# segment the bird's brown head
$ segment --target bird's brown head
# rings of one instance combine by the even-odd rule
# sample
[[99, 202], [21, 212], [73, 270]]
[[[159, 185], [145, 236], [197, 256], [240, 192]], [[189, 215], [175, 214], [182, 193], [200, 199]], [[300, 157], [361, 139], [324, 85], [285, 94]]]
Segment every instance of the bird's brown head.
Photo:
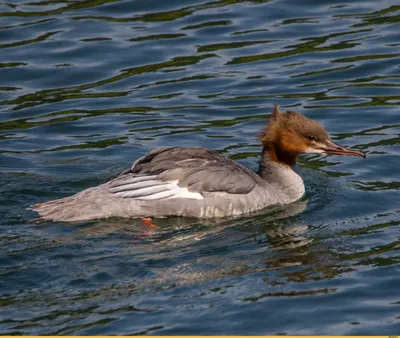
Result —
[[323, 126], [317, 122], [306, 117], [301, 114], [294, 111], [288, 111], [282, 114], [277, 106], [275, 106], [266, 128], [259, 134], [264, 150], [268, 153], [270, 160], [293, 166], [296, 162], [297, 155], [308, 153], [333, 154], [365, 157], [364, 153], [347, 149], [340, 146], [334, 143]]

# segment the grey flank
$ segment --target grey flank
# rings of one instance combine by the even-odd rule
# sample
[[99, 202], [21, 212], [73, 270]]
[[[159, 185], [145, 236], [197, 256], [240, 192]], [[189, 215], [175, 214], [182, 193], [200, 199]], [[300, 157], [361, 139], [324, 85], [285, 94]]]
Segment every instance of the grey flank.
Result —
[[[97, 187], [90, 188], [69, 197], [36, 205], [32, 208], [37, 211], [43, 219], [50, 219], [60, 221], [77, 221], [113, 217], [135, 218], [139, 217], [186, 216], [205, 218], [232, 216], [253, 212], [272, 204], [289, 203], [301, 197], [304, 192], [304, 187], [301, 179], [293, 170], [271, 162], [268, 169], [264, 171], [266, 178], [212, 150], [204, 148], [162, 147], [153, 150], [145, 156], [138, 159], [132, 166], [115, 177], [107, 180]], [[180, 197], [183, 190], [197, 198]], [[294, 184], [296, 189], [286, 186]]]

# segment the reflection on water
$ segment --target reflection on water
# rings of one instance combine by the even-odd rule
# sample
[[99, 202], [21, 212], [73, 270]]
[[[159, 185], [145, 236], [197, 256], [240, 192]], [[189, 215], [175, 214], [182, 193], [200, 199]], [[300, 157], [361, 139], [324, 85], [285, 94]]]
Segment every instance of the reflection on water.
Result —
[[[399, 107], [399, 6], [392, 1], [330, 2], [196, 0], [187, 5], [179, 1], [106, 0], [70, 2], [16, 0], [0, 4], [0, 110], [0, 330], [2, 334], [270, 334], [395, 334], [398, 325], [399, 215], [398, 199]], [[267, 209], [247, 217], [205, 221], [181, 218], [156, 219], [152, 228], [139, 220], [112, 219], [72, 225], [29, 222], [36, 216], [25, 208], [37, 202], [66, 196], [101, 182], [104, 178], [129, 166], [133, 160], [160, 145], [209, 146], [255, 170], [259, 153], [256, 133], [263, 127], [273, 104], [300, 111], [324, 124], [338, 143], [367, 152], [366, 161], [315, 155], [300, 159], [299, 169], [308, 190], [304, 199], [288, 206]]]

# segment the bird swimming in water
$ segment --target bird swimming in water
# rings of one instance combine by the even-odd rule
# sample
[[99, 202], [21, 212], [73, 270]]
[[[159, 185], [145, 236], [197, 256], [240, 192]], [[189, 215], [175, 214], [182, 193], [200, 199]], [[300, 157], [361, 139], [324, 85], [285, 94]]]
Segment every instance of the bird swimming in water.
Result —
[[305, 154], [329, 154], [365, 157], [364, 153], [347, 149], [334, 143], [323, 126], [295, 111], [280, 112], [279, 108], [275, 106], [266, 127], [259, 135], [262, 147], [259, 169], [255, 172], [213, 150], [199, 147], [163, 147], [155, 148], [146, 155], [136, 160], [129, 169], [95, 187], [89, 188], [72, 196], [34, 205], [32, 209], [38, 213], [41, 219], [67, 222], [116, 217], [130, 218], [149, 217], [182, 216], [205, 218], [213, 218], [246, 214], [256, 211], [271, 205], [291, 203], [301, 198], [305, 191], [303, 180], [293, 169], [298, 155]]

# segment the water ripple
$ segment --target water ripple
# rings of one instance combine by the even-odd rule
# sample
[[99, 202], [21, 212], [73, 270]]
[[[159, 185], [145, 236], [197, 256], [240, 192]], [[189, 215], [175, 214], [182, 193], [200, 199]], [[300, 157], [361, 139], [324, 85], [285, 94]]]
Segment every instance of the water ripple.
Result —
[[[400, 104], [399, 39], [400, 7], [392, 1], [332, 2], [197, 0], [185, 5], [178, 1], [125, 0], [35, 1], [18, 0], [0, 5], [0, 78], [0, 216], [0, 333], [24, 335], [133, 335], [253, 334], [354, 335], [376, 334], [393, 335], [398, 328], [399, 220], [399, 198], [398, 159], [400, 152], [398, 108]], [[260, 152], [256, 134], [265, 124], [273, 104], [300, 111], [324, 124], [337, 142], [367, 152], [366, 161], [340, 157], [309, 156], [299, 159], [299, 168], [306, 184], [306, 197], [286, 207], [269, 208], [248, 217], [203, 221], [179, 218], [156, 219], [151, 229], [139, 220], [110, 219], [70, 225], [34, 222], [35, 214], [26, 208], [32, 204], [69, 195], [96, 184], [126, 167], [154, 147], [164, 145], [209, 146], [255, 170]]]

